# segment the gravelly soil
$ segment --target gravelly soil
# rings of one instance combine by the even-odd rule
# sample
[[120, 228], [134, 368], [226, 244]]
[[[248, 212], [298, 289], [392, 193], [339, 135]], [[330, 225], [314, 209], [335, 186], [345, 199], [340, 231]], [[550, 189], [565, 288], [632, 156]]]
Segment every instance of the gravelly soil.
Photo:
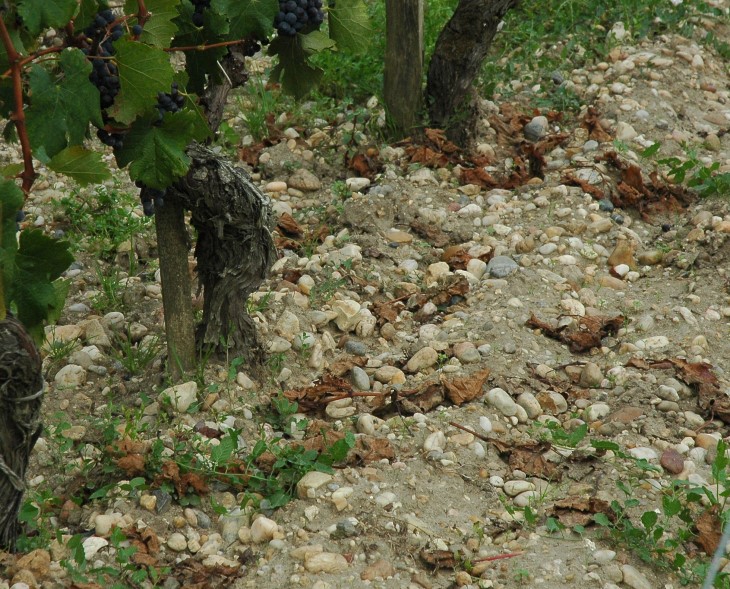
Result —
[[[308, 130], [264, 151], [254, 175], [272, 195], [277, 211], [293, 214], [302, 228], [314, 230], [326, 216], [329, 236], [296, 252], [285, 247], [271, 277], [253, 300], [274, 293], [255, 315], [274, 359], [271, 376], [250, 381], [243, 366], [235, 378], [227, 379], [230, 364], [210, 362], [197, 389], [198, 411], [178, 411], [157, 401], [163, 367], [159, 359], [140, 376], [129, 377], [112, 357], [108, 336], [135, 328], [135, 341], [160, 333], [159, 283], [130, 280], [126, 292], [135, 305], [101, 317], [89, 308], [99, 287], [92, 260], [81, 254], [59, 339], [78, 337], [85, 349], [66, 359], [70, 370], [48, 360], [47, 422], [73, 426], [39, 441], [30, 475], [32, 487], [67, 499], [85, 483], [61, 471], [58, 463], [93, 457], [102, 445], [98, 424], [110, 405], [129, 408], [139, 421], [131, 427], [143, 447], [158, 437], [171, 449], [175, 440], [240, 428], [243, 456], [259, 438], [267, 403], [281, 389], [304, 387], [331, 371], [390, 400], [447, 380], [489, 376], [476, 398], [456, 407], [446, 399], [427, 412], [376, 410], [380, 397], [339, 400], [318, 417], [332, 427], [370, 440], [379, 450], [326, 476], [308, 475], [298, 488], [301, 497], [253, 522], [254, 511], [238, 508], [240, 489], [215, 482], [199, 507], [160, 506], [169, 496], [147, 490], [66, 506], [52, 521], [63, 534], [84, 534], [90, 563], [110, 562], [117, 552], [105, 542], [110, 525], [154, 533], [160, 546], [154, 561], [172, 569], [161, 584], [167, 587], [519, 587], [679, 587], [681, 576], [640, 558], [637, 551], [586, 523], [585, 534], [549, 531], [557, 502], [574, 499], [573, 516], [581, 502], [625, 500], [617, 480], [631, 486], [635, 516], [661, 506], [662, 492], [672, 479], [716, 489], [708, 461], [728, 426], [704, 400], [682, 360], [708, 363], [719, 381], [710, 388], [720, 407], [728, 397], [730, 295], [727, 281], [730, 214], [726, 200], [694, 200], [687, 208], [660, 204], [644, 214], [597, 200], [598, 192], [619, 204], [621, 172], [600, 156], [619, 148], [618, 159], [641, 166], [646, 184], [653, 164], [634, 155], [655, 141], [662, 142], [662, 154], [682, 154], [681, 141], [690, 144], [704, 162], [719, 162], [721, 172], [730, 172], [730, 94], [727, 64], [705, 47], [675, 36], [616, 49], [606, 63], [564, 75], [584, 102], [596, 106], [605, 135], [593, 143], [582, 114], [549, 123], [544, 132], [569, 134], [560, 145], [546, 152], [545, 176], [508, 191], [463, 184], [459, 167], [409, 167], [403, 147], [380, 148], [383, 171], [342, 203], [329, 187], [349, 174], [330, 155], [341, 129]], [[7, 586], [69, 587], [74, 580], [60, 563], [69, 550], [56, 540], [31, 558], [6, 559]], [[501, 103], [485, 103], [485, 129], [477, 151], [491, 159], [487, 169], [495, 178], [509, 174], [521, 132], [506, 138], [498, 125], [514, 122]], [[597, 344], [580, 351], [526, 323], [533, 316], [565, 335], [587, 318], [619, 319]], [[586, 424], [589, 431], [574, 452], [548, 428], [551, 421], [568, 433]], [[628, 457], [592, 450], [589, 440], [614, 441]], [[436, 570], [423, 560], [456, 549], [462, 552]], [[676, 549], [708, 561], [697, 538]], [[37, 214], [47, 211], [50, 188], [38, 192]], [[634, 459], [644, 459], [660, 469], [641, 472]], [[519, 457], [515, 449], [533, 442], [544, 444]], [[587, 180], [594, 189], [568, 182], [569, 173]], [[214, 513], [209, 497], [230, 510], [223, 516]], [[389, 317], [376, 304], [397, 301]], [[523, 94], [509, 102], [519, 111]]]

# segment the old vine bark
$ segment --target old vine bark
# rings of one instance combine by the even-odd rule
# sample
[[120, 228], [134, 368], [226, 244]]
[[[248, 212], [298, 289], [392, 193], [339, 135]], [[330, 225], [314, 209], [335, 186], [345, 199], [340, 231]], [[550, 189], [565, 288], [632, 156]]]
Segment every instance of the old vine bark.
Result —
[[[244, 171], [227, 163], [217, 155], [195, 143], [187, 150], [192, 162], [188, 175], [168, 190], [165, 207], [170, 203], [167, 213], [180, 217], [186, 208], [192, 212], [192, 223], [198, 231], [198, 240], [195, 251], [200, 285], [204, 299], [203, 317], [193, 336], [187, 325], [188, 317], [192, 317], [190, 278], [182, 270], [182, 253], [187, 268], [187, 247], [164, 248], [163, 243], [182, 244], [188, 237], [184, 224], [158, 219], [158, 241], [160, 245], [160, 267], [169, 269], [167, 279], [163, 271], [163, 291], [169, 359], [174, 377], [179, 378], [178, 365], [187, 370], [196, 362], [192, 339], [198, 351], [223, 350], [248, 359], [254, 369], [264, 358], [256, 337], [255, 326], [247, 311], [246, 302], [248, 297], [264, 280], [273, 261], [274, 251], [273, 241], [269, 232], [271, 217], [268, 200], [250, 180]], [[221, 63], [227, 74], [220, 80], [208, 87], [201, 101], [211, 129], [215, 132], [221, 122], [228, 94], [232, 88], [242, 86], [248, 80], [245, 68], [245, 48], [233, 47]], [[184, 359], [175, 356], [182, 350], [185, 354]]]
[[9, 317], [0, 322], [0, 550], [13, 550], [18, 533], [17, 517], [22, 501], [25, 488], [24, 480], [30, 454], [42, 430], [40, 414], [43, 394], [43, 382], [40, 356], [34, 343], [21, 324], [15, 319]]
[[260, 364], [264, 355], [258, 344], [255, 325], [247, 311], [246, 303], [249, 295], [264, 281], [274, 260], [275, 250], [272, 236], [273, 218], [269, 200], [252, 182], [243, 168], [233, 166], [209, 149], [194, 143], [187, 151], [193, 161], [190, 172], [170, 190], [192, 213], [191, 222], [199, 234], [195, 251], [200, 285], [204, 296], [203, 319], [197, 329], [196, 340], [199, 348], [228, 350], [247, 359], [251, 364]]
[[516, 6], [520, 0], [460, 0], [452, 17], [440, 34], [429, 67], [426, 94], [431, 126], [446, 129], [450, 139], [461, 145], [467, 145], [473, 140], [478, 112], [473, 82], [478, 74], [502, 19], [509, 9]]

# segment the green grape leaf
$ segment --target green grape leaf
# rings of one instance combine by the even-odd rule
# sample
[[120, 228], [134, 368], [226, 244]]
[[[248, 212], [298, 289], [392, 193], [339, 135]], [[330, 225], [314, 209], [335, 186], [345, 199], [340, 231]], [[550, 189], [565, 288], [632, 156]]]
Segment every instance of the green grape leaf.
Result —
[[48, 167], [55, 172], [69, 176], [83, 186], [90, 184], [97, 184], [111, 178], [110, 170], [102, 160], [102, 154], [98, 152], [88, 150], [79, 145], [75, 145], [66, 148], [54, 156], [48, 163]]
[[132, 179], [141, 181], [151, 188], [164, 189], [171, 185], [175, 180], [187, 172], [191, 161], [185, 151], [189, 141], [205, 139], [208, 132], [207, 126], [201, 125], [199, 113], [186, 110], [175, 113], [167, 113], [161, 125], [150, 125], [150, 120], [138, 120], [126, 135], [123, 147], [117, 154], [117, 161], [120, 168], [129, 165], [129, 174]]
[[[178, 28], [173, 21], [178, 15], [178, 10], [179, 0], [146, 0], [145, 5], [151, 16], [145, 23], [142, 34], [140, 36], [140, 41], [159, 48], [166, 48], [170, 47], [172, 39], [176, 33]], [[135, 14], [139, 11], [138, 0], [127, 0], [125, 7], [125, 14]]]
[[140, 115], [151, 108], [155, 104], [157, 93], [161, 91], [169, 92], [174, 73], [168, 54], [162, 50], [139, 42], [124, 40], [120, 40], [115, 44], [120, 83], [120, 90], [110, 111], [111, 116], [117, 121], [123, 124], [130, 124]]
[[373, 33], [370, 24], [365, 3], [361, 0], [337, 0], [334, 6], [330, 6], [328, 10], [328, 19], [330, 35], [340, 49], [355, 53], [359, 53], [367, 49]]
[[104, 1], [99, 2], [98, 0], [80, 0], [78, 12], [74, 18], [74, 29], [77, 31], [82, 31], [92, 23], [95, 16], [99, 11], [108, 7], [108, 3]]
[[76, 12], [77, 4], [77, 0], [19, 0], [17, 8], [18, 14], [32, 36], [40, 34], [41, 30], [49, 27], [60, 28], [64, 27], [69, 22]]
[[222, 14], [227, 15], [230, 21], [230, 40], [251, 38], [264, 39], [269, 37], [273, 29], [273, 21], [279, 9], [278, 0], [211, 0], [211, 8]]
[[63, 307], [66, 288], [54, 283], [73, 261], [68, 242], [54, 240], [38, 230], [21, 231], [17, 252], [13, 259], [13, 268], [11, 268], [10, 297], [16, 308], [18, 318], [35, 338], [43, 335], [42, 327], [44, 322], [58, 316]]
[[16, 224], [16, 213], [22, 208], [24, 201], [24, 196], [22, 190], [11, 180], [0, 180], [0, 250], [6, 254], [10, 251], [14, 251], [17, 246], [15, 226]]
[[52, 77], [46, 69], [39, 65], [32, 66], [29, 77], [31, 93], [31, 104], [26, 114], [28, 132], [35, 154], [39, 159], [54, 156], [69, 144], [82, 144], [86, 136], [89, 122], [99, 126], [103, 125], [99, 103], [99, 94], [88, 78], [92, 66], [79, 49], [67, 49], [61, 53], [59, 61], [62, 73], [58, 78]]
[[271, 72], [271, 79], [280, 82], [284, 91], [299, 99], [316, 86], [324, 71], [311, 65], [307, 59], [307, 55], [302, 46], [301, 35], [293, 37], [277, 36], [269, 46], [269, 54], [278, 56], [279, 62]]
[[308, 55], [322, 51], [334, 49], [336, 45], [335, 41], [330, 38], [327, 34], [321, 31], [313, 31], [305, 35], [302, 35], [300, 39], [303, 50]]
[[0, 176], [4, 177], [9, 179], [17, 177], [23, 170], [23, 164], [19, 163], [10, 163], [0, 167]]
[[[178, 33], [173, 41], [173, 47], [195, 47], [227, 40], [229, 28], [228, 20], [212, 7], [204, 12], [204, 27], [198, 28], [192, 24], [193, 7], [189, 2], [185, 1], [180, 7], [180, 15], [175, 21], [178, 27]], [[225, 46], [203, 51], [197, 50], [185, 51], [186, 61], [186, 71], [189, 77], [187, 89], [193, 92], [202, 93], [208, 79], [213, 82], [220, 80], [221, 72], [217, 62], [229, 52]]]

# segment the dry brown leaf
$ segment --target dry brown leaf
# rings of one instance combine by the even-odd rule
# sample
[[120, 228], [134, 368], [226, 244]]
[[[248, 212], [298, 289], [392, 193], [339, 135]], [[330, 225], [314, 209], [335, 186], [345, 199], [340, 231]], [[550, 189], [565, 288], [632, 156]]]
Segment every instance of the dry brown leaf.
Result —
[[525, 323], [530, 327], [541, 329], [548, 337], [559, 340], [568, 345], [572, 352], [586, 352], [593, 348], [601, 346], [601, 340], [606, 336], [615, 334], [623, 324], [625, 318], [621, 315], [612, 317], [604, 316], [587, 316], [578, 318], [578, 326], [571, 329], [564, 327], [555, 327], [539, 319], [532, 313], [530, 319]]
[[395, 459], [395, 452], [389, 440], [385, 438], [378, 438], [363, 435], [357, 438], [355, 448], [351, 450], [348, 456], [348, 464], [356, 464], [376, 462], [385, 459], [391, 461]]
[[585, 192], [592, 195], [595, 199], [600, 200], [606, 197], [605, 196], [604, 192], [599, 188], [586, 181], [579, 178], [570, 173], [565, 173], [562, 178], [563, 183], [569, 186], [578, 186]]
[[442, 379], [442, 383], [446, 391], [446, 395], [451, 402], [458, 406], [479, 397], [483, 392], [483, 386], [489, 377], [490, 369], [485, 369], [467, 377], [450, 379]]
[[558, 470], [558, 466], [554, 463], [547, 461], [544, 454], [552, 448], [550, 442], [535, 442], [519, 445], [512, 445], [500, 440], [491, 440], [492, 444], [496, 447], [500, 455], [507, 455], [510, 468], [522, 470], [529, 476], [534, 476], [548, 480], [555, 481], [559, 481], [562, 477], [562, 473]]
[[377, 150], [368, 149], [368, 153], [356, 153], [347, 163], [347, 167], [355, 172], [358, 176], [368, 178], [372, 180], [382, 169], [382, 164], [378, 158], [379, 154]]
[[613, 517], [613, 513], [608, 502], [599, 499], [595, 497], [566, 497], [555, 502], [551, 510], [553, 515], [565, 526], [571, 528], [577, 525], [586, 526], [593, 522], [593, 516], [597, 513], [603, 513], [609, 517]]
[[410, 223], [410, 228], [420, 237], [434, 247], [443, 247], [448, 244], [450, 240], [449, 236], [438, 227], [432, 224], [425, 223], [419, 220], [415, 220]]
[[397, 319], [400, 312], [405, 306], [403, 302], [399, 301], [387, 301], [385, 302], [373, 304], [373, 311], [380, 325], [387, 323], [394, 323]]
[[333, 400], [333, 396], [347, 395], [353, 392], [351, 384], [345, 379], [329, 374], [325, 374], [310, 386], [284, 391], [283, 394], [288, 400], [299, 403], [299, 410], [304, 412], [324, 410], [327, 404]]
[[722, 520], [719, 515], [720, 506], [716, 504], [700, 515], [695, 524], [697, 532], [697, 537], [694, 541], [709, 555], [713, 555], [719, 545], [722, 535]]
[[452, 551], [445, 550], [432, 550], [422, 549], [419, 554], [420, 557], [423, 562], [430, 567], [435, 569], [446, 568], [454, 568], [458, 565], [458, 560]]
[[145, 461], [143, 456], [139, 454], [132, 454], [116, 459], [116, 466], [125, 473], [129, 477], [139, 476], [145, 474]]
[[472, 256], [468, 254], [464, 248], [459, 246], [452, 246], [445, 249], [440, 259], [448, 264], [452, 271], [459, 270], [466, 270], [467, 264], [472, 258]]
[[282, 213], [277, 221], [277, 230], [284, 235], [289, 237], [298, 238], [304, 236], [304, 231], [295, 219], [287, 212]]
[[588, 130], [589, 138], [601, 142], [607, 142], [612, 140], [612, 136], [604, 130], [599, 121], [599, 112], [595, 107], [591, 106], [588, 109], [580, 126]]
[[477, 185], [483, 188], [494, 188], [500, 185], [498, 181], [482, 167], [478, 167], [474, 168], [465, 168], [461, 170], [460, 180], [462, 184], [472, 184]]

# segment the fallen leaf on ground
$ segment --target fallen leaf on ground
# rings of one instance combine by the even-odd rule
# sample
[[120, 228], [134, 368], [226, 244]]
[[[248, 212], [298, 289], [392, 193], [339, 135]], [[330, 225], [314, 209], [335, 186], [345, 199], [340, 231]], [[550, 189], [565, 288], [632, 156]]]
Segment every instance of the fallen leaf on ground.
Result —
[[332, 401], [345, 395], [353, 394], [352, 385], [346, 379], [329, 374], [324, 374], [310, 386], [284, 391], [282, 394], [290, 401], [298, 403], [300, 411], [304, 412], [319, 411], [324, 410], [327, 404]]
[[446, 395], [451, 402], [458, 406], [466, 402], [478, 398], [483, 392], [483, 386], [489, 377], [490, 371], [488, 368], [466, 377], [450, 379], [442, 379], [442, 383], [446, 391]]
[[430, 567], [435, 569], [446, 568], [454, 568], [458, 565], [458, 560], [452, 551], [445, 550], [432, 550], [422, 549], [419, 554], [420, 557], [423, 562]]
[[410, 223], [410, 228], [420, 237], [434, 247], [443, 247], [450, 242], [449, 236], [437, 226], [417, 220], [415, 220]]
[[512, 445], [499, 440], [491, 440], [492, 444], [496, 447], [499, 454], [508, 457], [508, 463], [511, 469], [518, 469], [523, 471], [529, 476], [534, 476], [548, 480], [555, 481], [561, 480], [562, 474], [555, 463], [547, 461], [544, 454], [550, 450], [552, 446], [550, 442], [532, 442], [527, 444], [517, 445]]
[[602, 345], [601, 340], [606, 336], [615, 334], [623, 324], [625, 318], [621, 315], [613, 317], [603, 316], [586, 316], [577, 318], [577, 326], [572, 328], [555, 326], [539, 319], [532, 313], [530, 319], [525, 323], [530, 327], [540, 329], [549, 337], [566, 343], [572, 352], [585, 352]]
[[277, 226], [276, 227], [283, 235], [296, 238], [304, 236], [304, 231], [295, 219], [288, 213], [284, 212], [280, 216], [277, 222]]
[[555, 502], [551, 510], [552, 514], [565, 526], [571, 528], [577, 525], [586, 526], [593, 523], [593, 516], [598, 513], [603, 513], [611, 518], [612, 514], [609, 503], [594, 497], [566, 497]]
[[715, 504], [709, 509], [700, 515], [695, 524], [697, 532], [697, 537], [695, 541], [709, 556], [713, 555], [720, 543], [722, 535], [722, 520], [719, 515], [719, 505]]

